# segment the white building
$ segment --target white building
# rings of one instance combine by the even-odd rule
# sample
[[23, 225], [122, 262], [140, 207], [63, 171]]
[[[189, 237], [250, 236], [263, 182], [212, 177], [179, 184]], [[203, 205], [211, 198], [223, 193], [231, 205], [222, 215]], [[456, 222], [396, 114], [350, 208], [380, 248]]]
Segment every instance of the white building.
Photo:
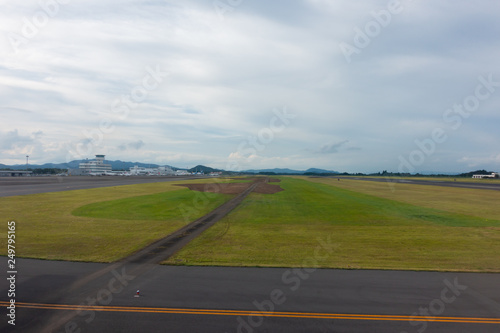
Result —
[[112, 171], [112, 167], [110, 164], [106, 164], [104, 163], [105, 155], [96, 155], [96, 156], [95, 160], [87, 161], [79, 164], [78, 174], [85, 175], [103, 175]]
[[174, 175], [175, 173], [171, 168], [167, 166], [163, 166], [156, 168], [150, 168], [140, 167], [136, 165], [136, 166], [130, 168], [130, 174], [133, 175], [157, 175], [161, 176]]
[[473, 175], [472, 178], [498, 178], [499, 176], [499, 174], [497, 173], [491, 173], [490, 175], [486, 175], [482, 174]]

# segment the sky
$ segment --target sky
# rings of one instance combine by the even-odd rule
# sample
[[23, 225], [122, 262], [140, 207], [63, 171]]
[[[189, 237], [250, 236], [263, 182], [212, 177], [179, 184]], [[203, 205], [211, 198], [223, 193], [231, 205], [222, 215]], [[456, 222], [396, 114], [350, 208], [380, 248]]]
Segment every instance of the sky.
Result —
[[276, 0], [163, 0], [66, 0], [0, 1], [0, 164], [24, 164], [29, 154], [29, 164], [60, 163], [105, 154], [107, 160], [135, 161], [186, 168], [200, 164], [234, 171], [269, 168], [320, 168], [345, 172], [461, 172], [482, 169], [500, 172], [500, 1], [441, 1], [405, 0], [378, 1]]

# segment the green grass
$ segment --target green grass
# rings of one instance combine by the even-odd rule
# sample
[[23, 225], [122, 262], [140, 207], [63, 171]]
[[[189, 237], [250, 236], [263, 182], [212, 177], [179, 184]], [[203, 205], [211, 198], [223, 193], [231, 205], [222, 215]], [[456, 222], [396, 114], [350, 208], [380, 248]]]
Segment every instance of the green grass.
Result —
[[378, 197], [411, 204], [413, 205], [456, 213], [488, 219], [500, 219], [500, 191], [471, 189], [451, 187], [381, 182], [367, 181], [343, 179], [339, 181], [335, 178], [316, 178], [294, 177], [298, 179], [306, 179], [311, 182], [329, 185]]
[[[179, 218], [179, 206], [193, 201], [195, 192], [191, 191], [186, 188], [178, 188], [178, 190], [154, 194], [94, 203], [78, 207], [72, 211], [72, 215], [100, 218], [127, 220], [175, 220]], [[219, 196], [217, 200], [213, 201], [213, 205], [220, 205], [223, 196]]]
[[[280, 267], [305, 266], [344, 268], [431, 270], [500, 272], [500, 193], [495, 191], [464, 189], [445, 187], [379, 183], [364, 181], [295, 177], [282, 177], [281, 186], [286, 190], [273, 194], [251, 194], [240, 206], [166, 262], [183, 265], [270, 266]], [[103, 188], [0, 198], [0, 217], [5, 221], [16, 220], [16, 255], [20, 257], [85, 261], [108, 262], [121, 258], [174, 231], [208, 212], [229, 199], [229, 195], [203, 194], [180, 187], [168, 182]], [[0, 235], [0, 247], [6, 252], [6, 232]]]
[[[323, 184], [285, 177], [280, 184], [286, 191], [270, 195], [252, 194], [235, 211], [199, 237], [166, 262], [172, 264], [205, 265], [283, 266], [318, 265], [322, 267], [434, 270], [487, 271], [500, 271], [500, 215], [495, 219], [420, 206], [345, 189], [329, 184]], [[330, 251], [324, 250], [318, 258], [318, 246], [325, 242], [330, 244]]]
[[342, 175], [341, 177], [344, 179], [355, 178], [361, 178], [359, 179], [368, 178], [378, 178], [386, 180], [399, 180], [403, 179], [410, 180], [423, 180], [430, 181], [463, 182], [481, 184], [483, 183], [498, 184], [500, 183], [500, 178], [484, 178], [480, 179], [468, 177], [455, 177], [451, 176], [447, 177], [418, 176], [406, 176], [402, 177], [394, 176], [378, 176], [380, 175], [372, 176], [346, 176]]
[[[83, 261], [107, 262], [119, 259], [173, 232], [186, 224], [207, 213], [230, 198], [227, 194], [209, 194], [209, 196], [167, 182], [70, 191], [0, 198], [0, 215], [3, 221], [16, 220], [16, 256], [21, 257]], [[6, 232], [0, 235], [0, 246], [5, 256], [6, 248]]]

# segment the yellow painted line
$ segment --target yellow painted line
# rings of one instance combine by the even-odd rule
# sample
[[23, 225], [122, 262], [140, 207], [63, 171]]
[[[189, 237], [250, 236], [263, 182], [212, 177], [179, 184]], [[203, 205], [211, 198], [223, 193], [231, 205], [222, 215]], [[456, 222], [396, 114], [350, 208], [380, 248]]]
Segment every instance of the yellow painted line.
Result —
[[[429, 316], [382, 315], [358, 314], [309, 313], [303, 312], [278, 312], [264, 311], [230, 310], [169, 308], [140, 307], [124, 306], [95, 306], [85, 305], [51, 304], [35, 303], [15, 302], [16, 307], [59, 310], [80, 311], [96, 311], [119, 312], [150, 313], [177, 314], [219, 315], [226, 316], [257, 316], [270, 317], [293, 318], [324, 319], [372, 320], [399, 321], [426, 321], [439, 322], [462, 323], [491, 324], [500, 324], [500, 318], [453, 317]], [[8, 306], [10, 302], [0, 301], [0, 306]]]

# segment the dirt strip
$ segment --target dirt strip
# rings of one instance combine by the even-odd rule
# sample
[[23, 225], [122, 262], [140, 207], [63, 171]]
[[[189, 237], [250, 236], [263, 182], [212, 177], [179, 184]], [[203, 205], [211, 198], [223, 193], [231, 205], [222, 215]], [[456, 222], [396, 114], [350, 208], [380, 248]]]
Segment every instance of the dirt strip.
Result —
[[159, 263], [167, 259], [207, 229], [225, 216], [241, 203], [244, 199], [247, 196], [259, 186], [260, 182], [246, 183], [247, 187], [236, 196], [230, 200], [204, 216], [178, 230], [166, 237], [154, 243], [122, 260], [129, 263]]
[[[268, 179], [264, 178], [260, 178], [252, 183], [246, 183], [246, 188], [233, 198], [220, 206], [206, 215], [189, 224], [164, 238], [155, 242], [127, 257], [113, 263], [104, 268], [77, 280], [70, 286], [56, 291], [48, 298], [43, 300], [44, 303], [59, 303], [70, 295], [79, 295], [80, 301], [93, 297], [102, 290], [107, 290], [107, 285], [102, 283], [103, 278], [117, 272], [126, 272], [126, 276], [132, 276], [135, 280], [140, 276], [144, 276], [159, 263], [167, 259], [178, 251], [188, 243], [225, 216], [235, 208], [253, 191], [262, 183], [267, 183]], [[70, 323], [79, 314], [75, 311], [60, 315], [54, 315], [50, 317], [35, 319], [32, 324], [36, 328], [32, 332], [43, 333], [51, 333]]]

